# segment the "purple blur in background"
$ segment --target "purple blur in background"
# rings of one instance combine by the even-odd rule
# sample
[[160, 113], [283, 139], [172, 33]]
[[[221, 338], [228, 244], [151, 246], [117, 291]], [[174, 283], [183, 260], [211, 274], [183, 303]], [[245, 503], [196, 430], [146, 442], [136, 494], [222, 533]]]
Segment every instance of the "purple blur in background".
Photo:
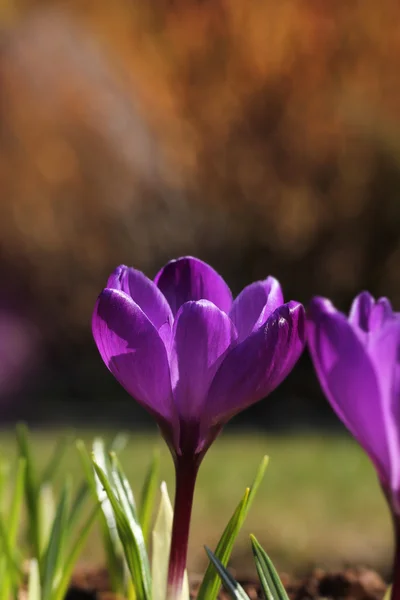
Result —
[[399, 600], [400, 596], [400, 314], [393, 312], [390, 302], [385, 298], [375, 299], [367, 292], [362, 292], [354, 301], [348, 318], [336, 309], [329, 300], [317, 297], [311, 302], [308, 318], [307, 331], [308, 343], [315, 368], [322, 388], [332, 407], [354, 437], [368, 454], [375, 467], [382, 487], [393, 515], [396, 544], [392, 599]]
[[316, 298], [311, 302], [308, 324], [308, 340], [312, 358], [321, 385], [332, 407], [355, 438], [369, 455], [376, 468], [382, 485], [389, 491], [393, 510], [400, 515], [400, 364], [399, 356], [400, 340], [400, 319], [398, 314], [393, 312], [389, 302], [385, 297], [375, 301], [367, 292], [363, 292], [354, 301], [348, 319], [326, 299]]
[[13, 414], [12, 405], [20, 392], [21, 394], [29, 378], [40, 363], [42, 346], [39, 333], [30, 320], [8, 307], [0, 307], [0, 418], [3, 419], [7, 416]]

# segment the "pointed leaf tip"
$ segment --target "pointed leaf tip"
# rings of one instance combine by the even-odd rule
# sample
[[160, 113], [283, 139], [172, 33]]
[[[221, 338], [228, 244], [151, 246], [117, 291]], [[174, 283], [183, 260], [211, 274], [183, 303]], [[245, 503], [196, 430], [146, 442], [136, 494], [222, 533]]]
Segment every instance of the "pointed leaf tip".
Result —
[[[222, 565], [227, 565], [236, 538], [244, 522], [266, 470], [268, 462], [268, 457], [264, 456], [259, 466], [251, 487], [247, 487], [243, 496], [236, 508], [221, 537], [215, 550], [215, 557], [220, 561]], [[213, 567], [215, 564], [211, 561], [207, 568], [198, 592], [197, 600], [216, 600], [219, 588], [219, 579]]]
[[267, 600], [288, 600], [287, 593], [271, 560], [257, 540], [254, 535], [250, 535], [251, 542], [257, 570], [263, 591]]
[[220, 579], [233, 600], [249, 600], [249, 597], [239, 583], [234, 579], [232, 575], [216, 556], [212, 552], [206, 545], [205, 549], [209, 559]]

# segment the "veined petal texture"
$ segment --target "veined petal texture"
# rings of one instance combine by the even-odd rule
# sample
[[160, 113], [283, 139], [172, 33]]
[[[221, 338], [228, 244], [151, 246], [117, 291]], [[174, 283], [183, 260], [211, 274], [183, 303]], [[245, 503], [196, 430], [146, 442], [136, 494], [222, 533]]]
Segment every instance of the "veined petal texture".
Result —
[[349, 320], [350, 324], [358, 328], [362, 333], [368, 334], [381, 328], [384, 322], [395, 317], [395, 314], [392, 309], [390, 302], [387, 298], [381, 298], [376, 301], [369, 292], [364, 291], [356, 297], [352, 304], [349, 315]]
[[[392, 442], [389, 438], [387, 429], [391, 400], [383, 393], [381, 377], [383, 373], [379, 368], [375, 355], [385, 338], [389, 344], [388, 351], [383, 358], [389, 370], [394, 370], [394, 361], [388, 357], [393, 351], [393, 337], [381, 331], [373, 332], [373, 337], [368, 340], [360, 336], [354, 325], [327, 300], [320, 298], [314, 298], [310, 306], [307, 329], [308, 343], [313, 361], [321, 386], [334, 410], [355, 438], [370, 456], [378, 471], [381, 479], [387, 482], [391, 468], [391, 455], [390, 446]], [[359, 303], [360, 315], [358, 321], [365, 325], [364, 317], [365, 311], [364, 299]], [[373, 349], [371, 354], [367, 351], [370, 343]], [[392, 375], [387, 382], [391, 390]]]
[[293, 367], [304, 347], [304, 308], [297, 302], [284, 303], [280, 283], [272, 277], [251, 284], [245, 288], [234, 302], [229, 288], [222, 277], [211, 267], [202, 261], [190, 256], [171, 261], [158, 273], [153, 282], [140, 271], [121, 265], [111, 275], [95, 306], [92, 324], [94, 338], [104, 362], [128, 393], [154, 415], [176, 461], [185, 454], [200, 460], [229, 418], [267, 395], [279, 385]]
[[266, 396], [276, 388], [288, 374], [298, 359], [304, 347], [305, 339], [305, 319], [303, 306], [295, 302], [290, 302], [277, 308], [262, 327], [253, 333], [229, 352], [217, 372], [209, 392], [206, 415], [210, 417], [211, 423], [225, 422], [234, 415], [250, 405]]
[[243, 289], [234, 301], [230, 313], [231, 318], [235, 325], [238, 331], [239, 341], [242, 341], [265, 322], [275, 309], [283, 304], [283, 294], [279, 283], [274, 277], [268, 277], [267, 280], [254, 282]]
[[170, 342], [173, 319], [171, 309], [165, 297], [156, 285], [140, 271], [132, 268], [121, 265], [115, 269], [109, 278], [106, 287], [125, 292], [142, 310], [157, 330], [168, 348]]
[[100, 295], [95, 308], [92, 321], [92, 329], [94, 338], [104, 362], [115, 377], [131, 396], [156, 416], [172, 422], [174, 418], [169, 367], [166, 348], [155, 327], [137, 304], [125, 292], [106, 288]]
[[174, 315], [176, 315], [179, 309], [186, 301], [208, 300], [212, 302], [224, 312], [229, 313], [232, 303], [232, 295], [230, 290], [224, 280], [212, 267], [200, 260], [192, 257], [183, 257], [176, 260], [171, 261], [159, 271], [155, 278], [155, 283], [162, 292], [168, 301]]
[[212, 381], [219, 366], [237, 338], [237, 332], [229, 317], [212, 303], [206, 300], [187, 302], [180, 309], [177, 315], [174, 328], [174, 336], [171, 357], [171, 370], [174, 400], [180, 420], [200, 422], [206, 407], [207, 394]]

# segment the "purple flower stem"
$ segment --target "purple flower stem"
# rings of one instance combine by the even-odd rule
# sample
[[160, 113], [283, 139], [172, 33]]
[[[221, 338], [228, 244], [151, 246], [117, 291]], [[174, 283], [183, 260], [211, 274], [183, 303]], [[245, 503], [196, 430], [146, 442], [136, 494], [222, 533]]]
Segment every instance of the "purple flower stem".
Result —
[[175, 600], [179, 599], [182, 587], [184, 573], [186, 566], [189, 532], [195, 484], [200, 463], [199, 457], [194, 455], [182, 455], [175, 458], [176, 485], [175, 492], [174, 512], [170, 555], [168, 577], [168, 600]]
[[395, 546], [395, 551], [393, 568], [392, 581], [391, 600], [400, 600], [400, 521], [399, 517], [395, 516], [394, 517]]

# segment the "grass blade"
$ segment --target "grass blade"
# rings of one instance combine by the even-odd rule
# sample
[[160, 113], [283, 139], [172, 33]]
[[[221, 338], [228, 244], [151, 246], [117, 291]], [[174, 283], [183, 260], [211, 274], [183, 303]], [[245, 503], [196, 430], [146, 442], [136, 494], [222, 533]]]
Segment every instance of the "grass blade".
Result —
[[[134, 496], [132, 490], [119, 462], [116, 455], [113, 452], [110, 456], [111, 462], [111, 469], [110, 471], [112, 480], [119, 497], [127, 512], [132, 518], [136, 527], [139, 527], [140, 531], [140, 537], [143, 537], [142, 531], [140, 527]], [[143, 545], [144, 547], [144, 540]]]
[[221, 562], [212, 552], [208, 547], [205, 547], [206, 552], [210, 560], [210, 564], [212, 564], [215, 569], [225, 588], [228, 592], [233, 600], [249, 600], [248, 596], [240, 585], [233, 577], [226, 568]]
[[285, 589], [273, 564], [271, 560], [253, 535], [251, 535], [251, 540], [253, 553], [257, 570], [263, 590], [267, 600], [289, 600]]
[[[49, 541], [56, 513], [55, 500], [52, 485], [48, 482], [39, 487], [38, 509], [39, 513], [40, 534], [41, 550], [41, 556], [42, 558]], [[41, 560], [38, 565], [41, 566], [42, 562]]]
[[137, 514], [136, 505], [131, 487], [115, 454], [113, 452], [110, 456], [111, 460], [111, 474], [114, 487], [125, 513], [128, 518], [131, 529], [136, 543], [139, 562], [144, 587], [147, 596], [151, 596], [151, 578], [149, 561], [143, 534]]
[[20, 521], [21, 512], [24, 493], [25, 474], [26, 468], [26, 462], [25, 458], [19, 458], [17, 465], [16, 479], [13, 496], [11, 502], [10, 509], [10, 513], [8, 521], [8, 533], [9, 543], [11, 547], [14, 547], [16, 543]]
[[10, 586], [10, 581], [7, 570], [7, 564], [4, 556], [1, 556], [0, 561], [0, 600], [7, 600], [10, 596], [9, 592]]
[[256, 473], [256, 475], [250, 488], [250, 492], [247, 507], [245, 518], [250, 509], [258, 490], [261, 483], [264, 477], [269, 461], [269, 457], [265, 455], [262, 460]]
[[[98, 477], [95, 476], [95, 484], [97, 495], [101, 503], [103, 512], [107, 523], [110, 534], [117, 540], [118, 538], [116, 530], [116, 525], [114, 513], [109, 499]], [[109, 481], [112, 481], [112, 471], [109, 454], [106, 450], [103, 440], [96, 438], [93, 443], [93, 459], [96, 464], [99, 465]]]
[[[150, 600], [151, 596], [150, 587], [150, 583], [149, 568], [143, 568], [141, 549], [136, 537], [138, 525], [132, 522], [129, 509], [127, 515], [125, 511], [126, 503], [126, 498], [122, 502], [119, 495], [123, 495], [122, 490], [114, 492], [113, 486], [108, 480], [104, 472], [98, 464], [94, 463], [95, 470], [106, 492], [112, 506], [115, 517], [119, 537], [124, 551], [124, 555], [136, 590], [138, 600]], [[142, 543], [144, 548], [144, 539]]]
[[74, 498], [70, 512], [68, 520], [68, 528], [71, 529], [79, 517], [82, 511], [89, 492], [89, 485], [85, 480], [80, 486], [77, 491]]
[[111, 452], [118, 454], [125, 449], [129, 440], [129, 436], [127, 433], [121, 432], [116, 435], [110, 444], [108, 451]]
[[28, 594], [28, 600], [42, 600], [41, 593], [40, 575], [39, 570], [39, 565], [37, 559], [32, 559], [30, 562], [29, 571]]
[[100, 511], [100, 507], [98, 504], [92, 511], [80, 531], [78, 536], [63, 563], [61, 577], [56, 590], [53, 594], [52, 600], [63, 600], [66, 594], [75, 565], [86, 541], [92, 526], [94, 523]]
[[28, 437], [28, 430], [25, 424], [17, 424], [16, 430], [17, 442], [20, 457], [24, 459], [26, 464], [25, 471], [25, 482], [24, 486], [25, 502], [28, 515], [28, 538], [33, 557], [37, 559], [40, 569], [41, 542], [40, 535], [41, 529], [40, 522], [39, 499], [39, 485], [34, 462], [31, 451], [30, 444]]
[[7, 482], [9, 478], [10, 470], [10, 465], [7, 460], [0, 456], [0, 510], [4, 510], [5, 506], [7, 486]]
[[63, 554], [67, 532], [68, 514], [70, 491], [70, 485], [68, 479], [63, 486], [60, 500], [58, 504], [49, 539], [49, 542], [42, 562], [41, 573], [43, 573], [43, 593], [42, 600], [51, 600], [54, 583], [57, 578]]
[[168, 494], [165, 482], [161, 482], [161, 500], [154, 527], [152, 533], [152, 600], [165, 600], [167, 592], [167, 580], [169, 559], [171, 540], [171, 535], [173, 516], [173, 509]]
[[[250, 492], [248, 487], [243, 497], [236, 509], [223, 533], [215, 551], [215, 555], [221, 563], [226, 567], [236, 538], [244, 519], [247, 504]], [[198, 595], [199, 600], [216, 600], [220, 586], [219, 578], [212, 563], [208, 564]]]
[[5, 560], [7, 573], [10, 579], [13, 586], [17, 586], [21, 583], [23, 578], [23, 574], [22, 570], [19, 565], [23, 562], [17, 558], [15, 550], [10, 546], [9, 537], [7, 533], [7, 528], [3, 518], [0, 517], [0, 547], [2, 551], [1, 554]]
[[[11, 554], [16, 545], [18, 531], [21, 515], [21, 511], [24, 492], [25, 463], [25, 459], [19, 458], [17, 463], [16, 480], [13, 495], [11, 502], [9, 511], [10, 513], [7, 519], [7, 529], [9, 554]], [[3, 600], [9, 600], [10, 596], [18, 594], [18, 575], [17, 577], [17, 584], [13, 583], [7, 562], [6, 556], [2, 556], [0, 560], [0, 598]], [[13, 593], [10, 592], [14, 586]], [[5, 527], [2, 529], [5, 531]]]
[[[251, 488], [248, 488], [225, 529], [218, 544], [214, 554], [223, 566], [227, 566], [235, 540], [244, 522], [259, 486], [264, 476], [268, 463], [268, 457], [264, 456], [257, 471], [256, 475]], [[220, 586], [219, 579], [211, 562], [207, 568], [197, 596], [197, 600], [216, 600]]]
[[59, 472], [59, 468], [70, 442], [70, 436], [65, 435], [59, 438], [55, 447], [46, 466], [43, 471], [40, 480], [40, 485], [52, 483], [54, 479], [56, 474]]
[[[123, 595], [124, 591], [124, 575], [122, 555], [122, 550], [117, 531], [114, 516], [107, 496], [95, 472], [91, 457], [82, 440], [78, 440], [76, 444], [89, 487], [95, 500], [100, 503], [101, 511], [99, 514], [99, 520], [104, 549], [106, 556], [106, 562], [110, 578], [111, 588], [114, 593], [118, 595]], [[112, 521], [110, 518], [110, 511], [112, 514]]]
[[152, 461], [146, 475], [145, 481], [142, 489], [139, 512], [139, 519], [146, 545], [148, 545], [155, 500], [158, 485], [160, 461], [160, 453], [158, 451], [154, 453]]

